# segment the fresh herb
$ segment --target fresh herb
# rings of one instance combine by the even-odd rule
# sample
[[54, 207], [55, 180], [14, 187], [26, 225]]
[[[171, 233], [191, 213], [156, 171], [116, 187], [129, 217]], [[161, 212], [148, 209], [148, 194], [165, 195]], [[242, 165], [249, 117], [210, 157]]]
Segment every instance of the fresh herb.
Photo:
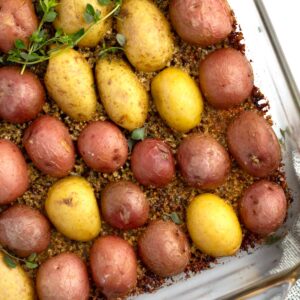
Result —
[[131, 135], [131, 139], [136, 140], [134, 141], [144, 140], [146, 136], [146, 131], [144, 127], [143, 128], [139, 128], [134, 130]]
[[109, 53], [115, 53], [120, 50], [123, 51], [123, 48], [121, 47], [115, 46], [111, 47], [107, 47], [105, 41], [104, 41], [102, 45], [102, 49], [101, 50], [98, 54], [98, 55], [100, 58], [104, 57]]
[[87, 24], [96, 23], [100, 20], [100, 11], [94, 9], [94, 8], [91, 4], [87, 4], [86, 9], [84, 13], [84, 19]]
[[128, 148], [130, 153], [131, 153], [133, 148], [136, 143], [137, 142], [132, 139], [130, 137], [128, 140]]
[[4, 260], [5, 264], [10, 268], [16, 268], [17, 266], [17, 265], [13, 259], [9, 256], [6, 254], [5, 253]]
[[111, 0], [98, 0], [98, 3], [101, 5], [106, 6], [111, 3]]
[[126, 43], [126, 39], [124, 35], [119, 33], [116, 35], [116, 39], [120, 46], [123, 47], [124, 47]]
[[25, 265], [28, 269], [36, 269], [38, 266], [38, 264], [34, 262], [27, 261], [26, 260]]
[[171, 214], [165, 214], [164, 216], [164, 220], [166, 220], [171, 219], [175, 224], [180, 225], [183, 223], [182, 221], [176, 212], [172, 212]]
[[265, 244], [269, 245], [273, 245], [274, 244], [280, 240], [281, 240], [281, 237], [279, 236], [273, 235], [271, 235], [267, 237], [265, 241]]
[[32, 253], [27, 259], [28, 262], [34, 262], [36, 260], [37, 256], [37, 254], [36, 253]]

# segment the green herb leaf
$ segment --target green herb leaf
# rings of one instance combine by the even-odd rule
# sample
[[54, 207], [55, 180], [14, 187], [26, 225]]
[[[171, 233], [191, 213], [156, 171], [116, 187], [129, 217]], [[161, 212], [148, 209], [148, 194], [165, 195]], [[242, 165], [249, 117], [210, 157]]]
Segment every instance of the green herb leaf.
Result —
[[183, 223], [176, 212], [172, 212], [170, 215], [170, 217], [175, 224], [180, 225]]
[[4, 63], [4, 58], [2, 57], [0, 57], [0, 63]]
[[4, 257], [4, 261], [6, 265], [10, 268], [16, 268], [17, 266], [17, 264], [15, 262], [10, 256], [6, 255]]
[[143, 128], [139, 128], [134, 130], [131, 135], [131, 139], [138, 141], [140, 140], [144, 140], [144, 139], [146, 135], [146, 131], [144, 127]]
[[56, 19], [57, 15], [57, 14], [53, 9], [47, 13], [44, 18], [45, 22], [47, 22], [51, 23]]
[[36, 253], [32, 253], [27, 259], [28, 262], [34, 262], [36, 260], [37, 256], [37, 254]]
[[34, 269], [38, 267], [38, 264], [34, 262], [26, 261], [25, 264], [28, 269]]
[[26, 49], [26, 47], [23, 41], [19, 39], [18, 38], [15, 42], [15, 45], [16, 49]]
[[132, 150], [134, 146], [136, 143], [137, 142], [132, 139], [130, 137], [128, 140], [128, 146], [129, 152], [132, 152]]
[[126, 43], [126, 39], [124, 35], [119, 33], [116, 35], [116, 39], [120, 46], [124, 47]]
[[96, 12], [94, 8], [91, 4], [87, 4], [86, 7], [83, 17], [84, 17], [85, 22], [89, 24], [95, 21]]
[[98, 3], [103, 6], [106, 6], [111, 3], [111, 0], [98, 0]]
[[280, 240], [281, 240], [281, 237], [279, 236], [273, 235], [271, 235], [267, 237], [265, 241], [265, 244], [269, 245], [273, 245], [274, 244]]
[[70, 39], [74, 42], [72, 43], [76, 43], [77, 40], [83, 36], [85, 32], [84, 28], [81, 28], [80, 30], [73, 34], [69, 35]]

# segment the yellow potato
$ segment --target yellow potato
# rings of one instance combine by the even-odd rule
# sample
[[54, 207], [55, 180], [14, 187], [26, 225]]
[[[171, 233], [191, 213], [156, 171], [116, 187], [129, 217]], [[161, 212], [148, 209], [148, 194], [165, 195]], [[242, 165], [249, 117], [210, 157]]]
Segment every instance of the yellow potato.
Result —
[[147, 117], [148, 109], [148, 95], [145, 89], [131, 69], [125, 62], [119, 59], [111, 59], [103, 58], [98, 61], [96, 68], [96, 72], [97, 84], [101, 99], [107, 113], [114, 122], [120, 126], [129, 130], [133, 130], [137, 128], [142, 127]]
[[101, 229], [101, 223], [98, 205], [91, 185], [82, 177], [70, 176], [58, 181], [50, 189], [45, 204], [46, 211], [50, 220], [59, 231], [69, 238], [78, 241], [88, 241], [96, 237], [99, 233]]
[[203, 194], [193, 199], [187, 209], [187, 225], [189, 233], [195, 245], [203, 252], [214, 257], [229, 256], [235, 254], [241, 246], [242, 238], [242, 233], [239, 221], [232, 207], [222, 199], [215, 195], [211, 194]]
[[170, 67], [159, 73], [152, 81], [151, 90], [155, 104], [160, 115], [170, 127], [179, 132], [187, 132], [199, 124], [201, 120], [201, 116], [203, 109], [203, 101], [201, 93], [196, 83], [187, 73], [180, 69], [172, 67]]
[[3, 300], [35, 300], [33, 284], [31, 280], [21, 266], [17, 265], [15, 268], [11, 268], [6, 265], [4, 261], [4, 255], [0, 250], [0, 299]]
[[50, 59], [45, 76], [45, 84], [50, 96], [67, 115], [74, 119], [79, 121], [90, 120], [93, 116], [96, 110], [97, 99], [94, 84], [93, 72], [90, 66], [83, 56], [82, 54], [72, 49], [67, 49], [59, 53], [53, 53]]
[[166, 66], [171, 59], [174, 51], [174, 44], [169, 25], [165, 17], [152, 1], [146, 0], [124, 0], [122, 7], [117, 23], [117, 28], [118, 32], [124, 35], [126, 39], [126, 43], [124, 48], [126, 56], [132, 65], [138, 70], [148, 72], [156, 71], [161, 69]]
[[[66, 34], [72, 34], [78, 31], [82, 28], [87, 29], [90, 24], [86, 23], [83, 17], [87, 4], [90, 4], [97, 10], [101, 13], [101, 17], [104, 17], [111, 11], [112, 7], [111, 5], [100, 5], [98, 0], [61, 0], [56, 8], [58, 15], [54, 23], [55, 28], [57, 29], [61, 28]], [[80, 41], [78, 45], [84, 47], [95, 47], [103, 38], [105, 34], [112, 26], [112, 20], [113, 19], [109, 18], [105, 20], [100, 22], [92, 28], [88, 34]]]

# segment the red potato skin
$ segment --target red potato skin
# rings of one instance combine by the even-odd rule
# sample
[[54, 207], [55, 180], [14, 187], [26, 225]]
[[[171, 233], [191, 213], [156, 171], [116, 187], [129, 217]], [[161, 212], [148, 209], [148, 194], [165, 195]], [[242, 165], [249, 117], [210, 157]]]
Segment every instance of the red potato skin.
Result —
[[93, 245], [90, 252], [90, 262], [93, 279], [97, 286], [108, 299], [113, 299], [126, 296], [136, 285], [137, 281], [137, 262], [135, 252], [128, 242], [116, 236], [105, 236], [97, 239]]
[[79, 137], [78, 142], [78, 149], [86, 164], [91, 168], [97, 171], [107, 173], [112, 173], [124, 165], [128, 156], [128, 146], [126, 138], [119, 129], [119, 128], [110, 122], [106, 121], [97, 121], [91, 123], [86, 127], [84, 128]]
[[0, 139], [0, 205], [8, 204], [14, 201], [19, 197], [23, 195], [29, 187], [29, 172], [24, 158], [21, 152], [17, 146], [13, 143], [9, 141], [4, 139]]
[[277, 230], [283, 224], [287, 211], [287, 201], [283, 190], [278, 184], [264, 180], [262, 180], [255, 183], [248, 188], [240, 201], [239, 208], [241, 218], [247, 229], [257, 234], [264, 236], [268, 235]]
[[175, 175], [175, 165], [173, 155], [171, 150], [169, 146], [164, 142], [158, 139], [145, 139], [144, 141], [140, 142], [134, 147], [131, 159], [131, 168], [135, 177], [139, 183], [145, 186], [159, 187], [163, 187], [170, 183]]
[[40, 212], [25, 205], [14, 205], [3, 212], [0, 216], [0, 244], [3, 246], [8, 248], [19, 256], [22, 257], [26, 257], [33, 253], [39, 253], [47, 249], [50, 242], [51, 235], [49, 222]]
[[89, 286], [88, 273], [85, 264], [78, 256], [72, 253], [63, 253], [51, 258], [50, 258], [44, 263], [40, 267], [37, 273], [36, 284], [37, 293], [40, 300], [87, 300], [89, 296]]
[[201, 89], [207, 101], [214, 107], [220, 109], [227, 109], [240, 104], [250, 96], [252, 91], [254, 82], [253, 71], [251, 65], [245, 56], [240, 52], [232, 48], [226, 48], [217, 50], [208, 55], [205, 59], [200, 62], [199, 69], [199, 77]]
[[200, 134], [193, 134], [184, 139], [179, 148], [177, 153], [178, 161], [181, 173], [185, 181], [190, 185], [197, 188], [208, 189], [213, 189], [218, 187], [225, 183], [231, 168], [230, 158], [224, 147], [211, 137]]
[[252, 176], [259, 177], [265, 177], [269, 175], [279, 167], [281, 160], [281, 149], [277, 138], [272, 128], [263, 117], [251, 111], [247, 111], [240, 114], [229, 126], [227, 133], [228, 146], [231, 153], [241, 167], [243, 169]]
[[190, 248], [186, 236], [177, 225], [170, 221], [166, 222], [161, 220], [153, 221], [147, 228], [138, 241], [138, 248], [139, 254], [146, 266], [154, 273], [162, 277], [174, 276], [184, 271], [189, 262], [190, 256]]
[[179, 36], [188, 43], [204, 47], [218, 43], [225, 39], [233, 29], [233, 18], [231, 14], [231, 10], [226, 0], [171, 0], [169, 10], [169, 12], [172, 24]]
[[25, 132], [23, 142], [25, 148], [29, 156], [37, 168], [44, 173], [53, 177], [62, 177], [67, 176], [74, 166], [75, 160], [75, 149], [71, 137], [67, 128], [63, 122], [52, 116], [41, 116], [30, 125]]
[[102, 213], [104, 220], [114, 227], [125, 230], [137, 228], [145, 224], [147, 221], [149, 214], [149, 203], [141, 189], [133, 183], [128, 181], [119, 181], [121, 182], [111, 183], [106, 186], [102, 193], [101, 200]]
[[7, 52], [13, 48], [15, 40], [19, 39], [23, 40], [27, 44], [28, 42], [28, 37], [36, 30], [38, 26], [38, 21], [34, 9], [33, 5], [31, 0], [0, 0], [0, 50], [3, 52]]
[[20, 74], [21, 70], [20, 68], [8, 66], [0, 68], [0, 118], [13, 123], [23, 123], [34, 119], [42, 109], [45, 102], [45, 92], [43, 87], [36, 75], [35, 75], [29, 71], [25, 71], [23, 75]]

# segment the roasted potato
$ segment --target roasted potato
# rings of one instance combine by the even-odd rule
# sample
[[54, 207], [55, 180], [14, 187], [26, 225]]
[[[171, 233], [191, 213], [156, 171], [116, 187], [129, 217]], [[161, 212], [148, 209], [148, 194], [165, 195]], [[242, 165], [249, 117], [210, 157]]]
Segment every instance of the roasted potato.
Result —
[[24, 146], [29, 156], [36, 167], [44, 173], [54, 177], [62, 177], [67, 176], [74, 166], [75, 160], [75, 152], [73, 143], [67, 127], [61, 121], [54, 117], [50, 116], [41, 116], [30, 125], [26, 130], [24, 134], [23, 141]]
[[195, 197], [189, 205], [187, 209], [187, 225], [190, 236], [197, 248], [198, 248], [204, 253], [214, 257], [228, 256], [233, 255], [239, 250], [242, 240], [242, 231], [237, 217], [232, 207], [222, 199], [215, 195], [211, 194], [202, 194], [202, 195]]
[[121, 181], [117, 182], [108, 184], [102, 192], [101, 197], [101, 203], [102, 213], [104, 220], [114, 227], [125, 230], [130, 229], [136, 228], [145, 224], [148, 218], [149, 214], [149, 203], [147, 200], [145, 195], [139, 187], [135, 184], [131, 182], [127, 181]]
[[56, 182], [49, 190], [45, 204], [46, 211], [50, 220], [57, 229], [60, 232], [69, 238], [78, 241], [87, 241], [91, 240], [97, 236], [101, 229], [101, 223], [99, 210], [93, 189], [87, 180], [81, 177], [69, 176]]
[[38, 78], [38, 77], [29, 71], [25, 71], [23, 75], [20, 75], [21, 69], [13, 66], [9, 66], [0, 68], [0, 118], [13, 123], [21, 123], [29, 121], [35, 118], [42, 109], [45, 102], [45, 91]]
[[142, 127], [147, 117], [148, 109], [148, 96], [145, 89], [131, 69], [123, 60], [112, 58], [113, 59], [103, 58], [97, 61], [96, 72], [97, 84], [101, 99], [107, 113], [114, 122], [120, 126], [131, 131], [132, 130]]
[[17, 146], [13, 143], [8, 140], [0, 139], [0, 205], [8, 204], [14, 201], [25, 193], [29, 186], [29, 174], [27, 166], [24, 158], [21, 152]]
[[134, 250], [128, 242], [116, 236], [105, 236], [97, 239], [90, 250], [90, 263], [93, 279], [97, 286], [108, 299], [113, 299], [126, 296], [136, 285], [137, 281], [137, 262]]
[[199, 77], [201, 89], [207, 101], [216, 108], [222, 109], [226, 109], [240, 104], [250, 96], [253, 89], [254, 80], [252, 68], [246, 57], [239, 51], [232, 48], [223, 48], [215, 51], [208, 55], [205, 59], [200, 62], [199, 69]]
[[89, 285], [87, 269], [83, 261], [75, 254], [66, 252], [50, 258], [41, 265], [37, 273], [36, 284], [37, 293], [40, 300], [87, 300], [89, 296]]
[[225, 183], [226, 180], [231, 168], [230, 158], [224, 147], [213, 138], [202, 134], [193, 134], [184, 139], [180, 144], [177, 155], [181, 173], [183, 177], [188, 184], [197, 188], [208, 189], [214, 189]]
[[4, 253], [0, 251], [0, 292], [1, 290], [0, 299], [3, 300], [35, 300], [34, 289], [33, 284], [31, 280], [27, 274], [19, 264], [14, 268], [10, 268], [5, 262], [4, 257]]
[[172, 24], [180, 37], [185, 41], [189, 43], [204, 47], [220, 42], [226, 38], [233, 29], [233, 17], [231, 13], [231, 10], [226, 0], [171, 0], [170, 2], [169, 11]]
[[35, 13], [33, 4], [31, 0], [0, 0], [0, 51], [7, 52], [14, 48], [14, 44], [17, 39], [21, 40], [27, 44], [29, 41], [29, 36], [37, 29], [38, 25], [38, 21]]
[[26, 257], [33, 253], [39, 253], [45, 250], [49, 246], [51, 234], [50, 231], [50, 225], [48, 221], [39, 211], [24, 205], [14, 205], [0, 214], [0, 244], [5, 247], [7, 247], [19, 256]]
[[160, 115], [170, 127], [179, 132], [186, 132], [197, 126], [200, 122], [203, 109], [203, 102], [201, 93], [193, 79], [184, 71], [178, 68], [170, 67], [159, 73], [152, 81], [151, 88], [152, 95], [157, 109]]
[[83, 129], [78, 139], [78, 149], [86, 164], [94, 170], [106, 173], [112, 173], [124, 165], [127, 159], [128, 153], [128, 147], [127, 140], [118, 127], [111, 123], [106, 121], [97, 121], [91, 123]]
[[[90, 25], [85, 21], [84, 17], [84, 13], [86, 9], [87, 4], [91, 4], [95, 10], [99, 11], [102, 19], [109, 13], [112, 6], [110, 5], [101, 5], [100, 1], [94, 0], [76, 0], [72, 1], [66, 0], [61, 0], [57, 6], [56, 11], [58, 15], [54, 23], [55, 29], [61, 29], [67, 34], [73, 34], [77, 32], [82, 28], [87, 29]], [[112, 23], [111, 17], [105, 20], [97, 23], [90, 31], [78, 44], [79, 46], [84, 47], [94, 47], [101, 41], [108, 30], [111, 29]]]
[[97, 99], [94, 84], [93, 72], [89, 64], [82, 54], [72, 49], [67, 49], [59, 53], [54, 52], [49, 61], [45, 77], [45, 84], [50, 96], [67, 115], [78, 121], [86, 121], [92, 118], [96, 110]]
[[227, 135], [228, 144], [230, 152], [244, 170], [252, 176], [260, 177], [264, 177], [269, 175], [279, 167], [281, 160], [281, 149], [277, 138], [272, 128], [263, 117], [252, 111], [248, 111], [240, 114], [232, 123], [228, 128]]
[[125, 43], [124, 50], [127, 57], [130, 62], [138, 71], [151, 72], [157, 71], [165, 67], [171, 59], [174, 51], [174, 43], [168, 22], [162, 13], [151, 0], [124, 0], [117, 22], [117, 31], [125, 37]]
[[139, 254], [146, 266], [157, 275], [164, 277], [176, 275], [184, 271], [184, 270], [188, 264], [190, 256], [190, 248], [186, 237], [179, 227], [172, 222], [159, 220], [160, 221], [153, 221], [146, 229], [138, 241], [138, 246]]
[[283, 223], [287, 213], [287, 201], [283, 189], [278, 185], [272, 182], [265, 180], [261, 180], [250, 186], [245, 192], [240, 201], [239, 208], [241, 218], [246, 228], [255, 233], [264, 236], [270, 234], [278, 229]]
[[175, 164], [172, 152], [170, 148], [166, 143], [161, 140], [157, 139], [152, 139], [148, 138], [141, 142], [140, 142], [134, 147], [131, 158], [131, 168], [134, 175], [138, 182], [146, 186], [161, 187], [165, 186], [170, 183], [175, 175]]

